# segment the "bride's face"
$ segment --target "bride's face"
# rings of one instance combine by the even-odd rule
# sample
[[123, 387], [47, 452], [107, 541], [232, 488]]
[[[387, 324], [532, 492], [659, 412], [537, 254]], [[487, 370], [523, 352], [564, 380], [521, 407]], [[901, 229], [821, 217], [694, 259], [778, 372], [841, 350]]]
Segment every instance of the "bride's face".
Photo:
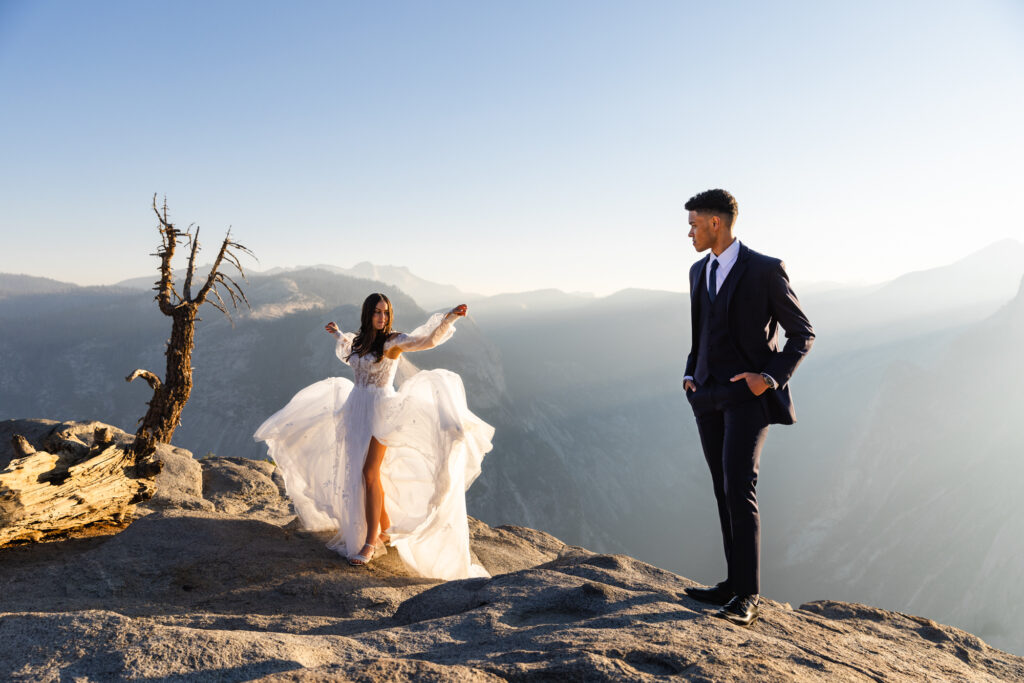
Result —
[[388, 323], [389, 314], [388, 309], [388, 303], [381, 301], [377, 303], [373, 316], [372, 321], [374, 329], [378, 331], [384, 330]]

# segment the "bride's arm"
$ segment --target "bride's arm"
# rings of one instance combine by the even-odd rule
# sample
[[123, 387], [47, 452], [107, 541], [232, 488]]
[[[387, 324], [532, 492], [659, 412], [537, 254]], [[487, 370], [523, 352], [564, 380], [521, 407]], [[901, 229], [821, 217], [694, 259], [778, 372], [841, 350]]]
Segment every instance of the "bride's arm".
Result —
[[343, 362], [348, 363], [347, 359], [351, 352], [351, 346], [355, 335], [351, 333], [345, 333], [341, 332], [336, 323], [332, 321], [325, 325], [325, 330], [337, 339], [335, 351], [337, 357]]
[[465, 316], [468, 310], [466, 304], [461, 304], [447, 313], [438, 313], [434, 315], [425, 323], [408, 334], [399, 334], [386, 342], [385, 347], [385, 354], [392, 359], [397, 358], [401, 353], [427, 350], [435, 347], [450, 339], [454, 332], [454, 322], [457, 318]]

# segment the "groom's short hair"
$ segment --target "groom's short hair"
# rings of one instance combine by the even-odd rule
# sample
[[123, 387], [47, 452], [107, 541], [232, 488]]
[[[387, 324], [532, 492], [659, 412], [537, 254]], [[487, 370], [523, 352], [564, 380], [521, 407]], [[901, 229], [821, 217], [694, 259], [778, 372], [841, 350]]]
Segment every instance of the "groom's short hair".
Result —
[[734, 196], [726, 190], [720, 189], [712, 189], [697, 194], [690, 198], [686, 203], [684, 208], [688, 211], [694, 211], [700, 213], [715, 213], [728, 218], [728, 225], [732, 225], [738, 214], [738, 203]]

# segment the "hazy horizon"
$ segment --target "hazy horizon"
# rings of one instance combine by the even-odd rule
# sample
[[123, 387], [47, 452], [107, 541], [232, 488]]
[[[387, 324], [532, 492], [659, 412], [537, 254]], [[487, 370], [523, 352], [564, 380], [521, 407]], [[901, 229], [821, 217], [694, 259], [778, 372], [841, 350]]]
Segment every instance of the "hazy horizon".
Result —
[[[358, 260], [350, 265], [322, 262], [288, 266], [256, 263], [250, 259], [245, 273], [253, 275], [265, 275], [281, 271], [291, 271], [309, 268], [323, 268], [350, 271], [361, 265], [404, 271], [413, 277], [433, 284], [457, 288], [465, 294], [487, 298], [497, 296], [528, 293], [553, 289], [566, 294], [586, 297], [603, 298], [623, 291], [638, 290], [684, 293], [688, 291], [685, 287], [670, 289], [645, 287], [628, 283], [621, 287], [597, 292], [578, 290], [567, 290], [554, 287], [531, 286], [524, 280], [525, 288], [516, 290], [490, 291], [471, 290], [450, 281], [430, 281], [408, 265], [392, 263], [375, 263], [365, 260]], [[798, 294], [816, 294], [834, 291], [863, 289], [887, 284], [906, 276], [952, 266], [964, 260], [1010, 244], [1024, 256], [1024, 242], [1011, 238], [1003, 238], [962, 255], [951, 262], [938, 263], [930, 267], [898, 273], [889, 278], [875, 281], [838, 281], [834, 280], [810, 281], [792, 273], [790, 275]], [[155, 278], [156, 271], [143, 272], [109, 281], [78, 282], [57, 277], [51, 274], [41, 274], [7, 271], [0, 274], [21, 275], [32, 277], [41, 277], [81, 287], [100, 286], [116, 286], [133, 280]], [[684, 264], [680, 284], [685, 285], [685, 273], [690, 264], [708, 252], [703, 252]], [[187, 262], [183, 256], [175, 260], [175, 273], [182, 272]], [[208, 267], [211, 263], [201, 261], [198, 268]], [[156, 260], [152, 259], [154, 270], [157, 266]], [[1020, 263], [1024, 268], [1024, 257]]]
[[[303, 263], [267, 263], [251, 258], [243, 258], [242, 263], [247, 273], [260, 274], [276, 270], [294, 270], [306, 268], [331, 267], [350, 270], [365, 262], [376, 267], [404, 269], [416, 277], [433, 283], [453, 286], [464, 292], [485, 297], [550, 289], [587, 296], [604, 297], [627, 289], [640, 289], [681, 293], [688, 291], [686, 279], [689, 266], [708, 252], [695, 252], [686, 240], [687, 251], [681, 252], [674, 279], [679, 286], [646, 286], [642, 283], [617, 281], [612, 285], [588, 290], [580, 287], [533, 284], [527, 279], [520, 280], [518, 289], [503, 289], [496, 285], [469, 286], [444, 277], [443, 273], [436, 279], [429, 277], [410, 264], [376, 262], [368, 258], [354, 258], [342, 263], [332, 263], [325, 260]], [[754, 249], [782, 259], [787, 263], [787, 271], [798, 292], [803, 288], [809, 291], [820, 291], [828, 289], [858, 288], [882, 285], [909, 274], [941, 268], [1002, 243], [1010, 242], [1024, 248], [1024, 229], [1019, 236], [1008, 234], [979, 247], [955, 255], [947, 261], [939, 257], [927, 263], [919, 263], [907, 270], [895, 270], [884, 275], [878, 274], [872, 279], [865, 274], [848, 276], [845, 280], [838, 277], [811, 278], [793, 270], [790, 259], [760, 245], [750, 245], [739, 233], [736, 238]], [[112, 264], [106, 263], [100, 268], [83, 272], [78, 279], [70, 279], [44, 266], [33, 271], [0, 268], [0, 273], [41, 277], [85, 287], [92, 286], [114, 286], [124, 281], [151, 276], [157, 264], [151, 254], [139, 254], [135, 260], [148, 257], [153, 263], [153, 270], [142, 266], [131, 269], [123, 267], [119, 275], [112, 277], [103, 275], [110, 272]], [[218, 247], [224, 233], [212, 235], [208, 229], [203, 235], [203, 248], [197, 260], [199, 269], [212, 264], [212, 253]], [[173, 264], [176, 270], [183, 269], [187, 263], [186, 255], [180, 253]], [[243, 240], [234, 230], [233, 237]], [[0, 264], [6, 260], [0, 254]]]

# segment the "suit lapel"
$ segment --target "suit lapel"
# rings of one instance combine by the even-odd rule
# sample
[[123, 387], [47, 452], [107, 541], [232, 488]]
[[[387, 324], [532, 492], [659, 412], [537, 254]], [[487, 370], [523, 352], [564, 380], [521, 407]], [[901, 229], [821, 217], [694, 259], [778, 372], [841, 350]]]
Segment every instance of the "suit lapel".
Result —
[[698, 293], [701, 280], [705, 272], [711, 254], [705, 256], [699, 268], [691, 269], [690, 293], [692, 302]]
[[699, 320], [698, 312], [700, 303], [698, 298], [700, 291], [700, 283], [709, 257], [705, 257], [704, 262], [698, 261], [690, 270], [690, 291], [691, 303], [690, 307], [691, 319], [692, 348], [696, 349]]
[[728, 316], [732, 299], [734, 294], [739, 286], [739, 282], [747, 268], [748, 264], [750, 250], [741, 242], [737, 260], [730, 272], [726, 280], [726, 315]]

